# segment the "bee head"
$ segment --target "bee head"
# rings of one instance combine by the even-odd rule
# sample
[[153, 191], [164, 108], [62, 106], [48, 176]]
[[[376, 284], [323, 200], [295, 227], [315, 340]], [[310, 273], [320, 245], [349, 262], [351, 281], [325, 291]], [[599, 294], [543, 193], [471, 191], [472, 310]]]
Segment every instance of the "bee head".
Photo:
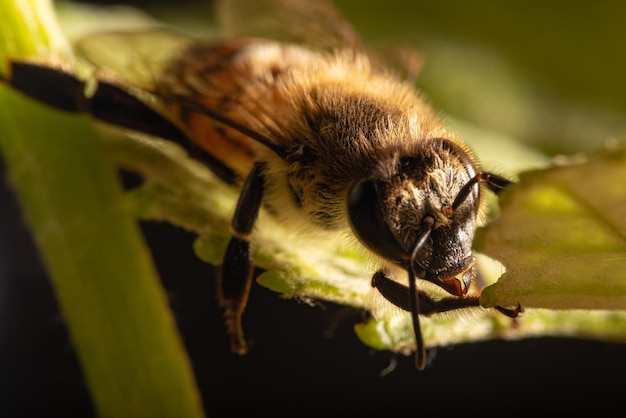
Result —
[[416, 277], [432, 282], [452, 294], [460, 296], [466, 293], [474, 273], [473, 266], [472, 244], [480, 205], [479, 188], [474, 179], [476, 173], [473, 160], [465, 150], [451, 140], [436, 139], [409, 155], [398, 153], [372, 175], [357, 182], [350, 191], [348, 202], [349, 217], [353, 231], [364, 245], [380, 256], [392, 262], [414, 270]]

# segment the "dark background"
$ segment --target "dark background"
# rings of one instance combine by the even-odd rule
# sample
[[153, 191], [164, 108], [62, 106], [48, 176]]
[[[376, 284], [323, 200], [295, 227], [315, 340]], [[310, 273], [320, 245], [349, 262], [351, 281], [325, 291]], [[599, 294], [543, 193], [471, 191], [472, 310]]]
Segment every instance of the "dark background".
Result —
[[[284, 299], [260, 286], [254, 286], [245, 318], [247, 333], [256, 340], [253, 351], [243, 358], [230, 354], [220, 312], [216, 309], [213, 270], [194, 256], [191, 246], [194, 237], [168, 224], [144, 224], [144, 231], [163, 281], [192, 362], [208, 416], [264, 415], [319, 416], [335, 411], [348, 416], [409, 415], [424, 416], [532, 414], [595, 415], [625, 409], [621, 379], [626, 372], [626, 344], [557, 338], [485, 342], [438, 349], [432, 366], [422, 373], [415, 371], [412, 358], [399, 356], [395, 371], [382, 378], [380, 374], [395, 358], [388, 352], [373, 352], [356, 339], [352, 327], [364, 314], [329, 304], [319, 308]], [[90, 398], [53, 293], [4, 172], [0, 171], [0, 370], [0, 415], [10, 417], [93, 417]], [[624, 97], [624, 43], [613, 35], [624, 28], [618, 12], [603, 14], [615, 18], [598, 25], [580, 4], [549, 2], [517, 2], [507, 10], [494, 8], [486, 1], [474, 2], [474, 10], [458, 8], [458, 2], [450, 0], [443, 2], [414, 2], [433, 28], [447, 32], [447, 36], [485, 42], [559, 93], [575, 100], [589, 100], [621, 110], [626, 109]], [[375, 26], [380, 30], [399, 28], [401, 21], [373, 20], [353, 11], [362, 26]], [[563, 23], [586, 43], [570, 41], [559, 24]], [[619, 3], [596, 2], [596, 11]], [[381, 3], [396, 8], [403, 2], [395, 1]], [[546, 38], [546, 28], [553, 27], [554, 37]], [[602, 38], [607, 49], [600, 49]]]

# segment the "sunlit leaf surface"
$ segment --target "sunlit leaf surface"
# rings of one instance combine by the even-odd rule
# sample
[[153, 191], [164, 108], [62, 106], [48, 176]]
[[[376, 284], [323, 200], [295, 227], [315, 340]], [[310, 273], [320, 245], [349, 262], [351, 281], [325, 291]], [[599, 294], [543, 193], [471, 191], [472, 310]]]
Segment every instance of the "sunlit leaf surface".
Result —
[[518, 186], [514, 187], [502, 200], [502, 213], [481, 235], [479, 249], [502, 262], [508, 270], [497, 284], [485, 290], [482, 295], [485, 306], [521, 304], [529, 308], [572, 309], [626, 309], [626, 151], [621, 149], [593, 156], [583, 163], [569, 163], [546, 170], [529, 172], [522, 175]]

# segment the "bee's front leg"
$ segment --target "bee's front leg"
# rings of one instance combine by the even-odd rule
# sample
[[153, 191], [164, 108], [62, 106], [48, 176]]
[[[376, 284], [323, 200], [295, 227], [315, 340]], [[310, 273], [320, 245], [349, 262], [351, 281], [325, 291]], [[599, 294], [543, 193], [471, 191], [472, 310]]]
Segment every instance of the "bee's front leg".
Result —
[[253, 276], [254, 269], [250, 235], [261, 205], [264, 188], [263, 164], [257, 163], [253, 167], [244, 184], [231, 223], [233, 235], [229, 242], [218, 276], [218, 292], [219, 304], [224, 310], [227, 329], [231, 339], [231, 350], [238, 354], [245, 354], [249, 348], [243, 335], [242, 316], [247, 303]]
[[[476, 307], [480, 306], [478, 296], [455, 297], [446, 297], [439, 299], [435, 299], [424, 292], [418, 290], [419, 306], [419, 314], [427, 316], [436, 313], [460, 309]], [[372, 278], [372, 287], [376, 288], [388, 301], [404, 310], [410, 311], [409, 288], [406, 286], [393, 280], [386, 276], [384, 272], [378, 270]], [[495, 307], [498, 311], [510, 317], [515, 317], [524, 310], [519, 306], [514, 309], [508, 309], [500, 307]]]

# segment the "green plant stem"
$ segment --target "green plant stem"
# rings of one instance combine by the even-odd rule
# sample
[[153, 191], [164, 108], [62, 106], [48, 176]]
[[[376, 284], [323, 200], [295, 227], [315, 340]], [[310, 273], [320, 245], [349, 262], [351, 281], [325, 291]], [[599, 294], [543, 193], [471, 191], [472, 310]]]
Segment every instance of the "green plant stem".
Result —
[[[190, 364], [179, 336], [164, 292], [135, 220], [128, 214], [113, 166], [105, 156], [104, 148], [86, 117], [64, 114], [41, 106], [0, 85], [0, 150], [10, 177], [49, 274], [81, 363], [99, 417], [202, 417], [203, 411]], [[8, 55], [40, 54], [44, 51], [65, 52], [53, 50], [64, 42], [55, 37], [60, 33], [48, 1], [41, 0], [3, 1], [0, 6], [3, 27], [0, 33], [0, 57], [2, 64]]]

